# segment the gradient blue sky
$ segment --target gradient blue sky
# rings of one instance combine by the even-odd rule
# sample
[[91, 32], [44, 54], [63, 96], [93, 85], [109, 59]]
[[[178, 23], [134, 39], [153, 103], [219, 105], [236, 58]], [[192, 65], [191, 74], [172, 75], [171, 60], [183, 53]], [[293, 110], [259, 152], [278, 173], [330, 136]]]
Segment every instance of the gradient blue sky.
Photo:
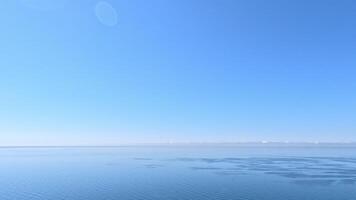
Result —
[[5, 0], [0, 3], [0, 145], [105, 144], [116, 144], [130, 142], [204, 141], [356, 141], [356, 1], [352, 0], [189, 0], [110, 0], [103, 2], [92, 0], [73, 1], [69, 0]]

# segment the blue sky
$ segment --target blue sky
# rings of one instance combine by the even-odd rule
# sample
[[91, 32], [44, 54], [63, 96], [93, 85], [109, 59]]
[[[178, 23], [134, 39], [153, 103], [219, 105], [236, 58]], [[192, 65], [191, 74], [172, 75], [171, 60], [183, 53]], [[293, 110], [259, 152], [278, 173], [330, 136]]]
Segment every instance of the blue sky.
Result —
[[113, 144], [137, 142], [198, 141], [220, 142], [225, 141], [356, 141], [356, 2], [352, 0], [270, 0], [170, 0], [111, 0], [105, 1], [89, 0], [85, 1], [55, 0], [5, 0], [0, 7], [0, 120], [0, 145], [104, 144]]

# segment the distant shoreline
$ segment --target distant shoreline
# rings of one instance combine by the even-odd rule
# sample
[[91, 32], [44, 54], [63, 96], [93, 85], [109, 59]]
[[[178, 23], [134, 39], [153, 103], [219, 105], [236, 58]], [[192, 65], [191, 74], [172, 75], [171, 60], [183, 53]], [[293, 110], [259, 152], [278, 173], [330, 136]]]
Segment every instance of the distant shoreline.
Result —
[[294, 142], [289, 143], [285, 142], [257, 142], [235, 143], [215, 143], [211, 142], [201, 143], [190, 143], [179, 142], [175, 143], [133, 143], [129, 144], [107, 145], [4, 145], [0, 145], [0, 149], [11, 148], [126, 148], [131, 147], [129, 148], [152, 147], [170, 147], [174, 148], [185, 147], [203, 147], [201, 148], [208, 147], [227, 147], [234, 148], [253, 147], [257, 148], [259, 147], [282, 148], [292, 148], [290, 147], [299, 148], [356, 148], [356, 142], [342, 143], [330, 143], [324, 142], [318, 143], [306, 142], [292, 143]]

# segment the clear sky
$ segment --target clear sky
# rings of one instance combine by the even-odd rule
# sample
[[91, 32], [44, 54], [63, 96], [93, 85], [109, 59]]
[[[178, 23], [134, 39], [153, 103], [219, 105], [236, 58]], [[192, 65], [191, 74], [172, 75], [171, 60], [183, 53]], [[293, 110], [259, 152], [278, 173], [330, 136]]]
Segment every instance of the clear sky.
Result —
[[105, 1], [89, 0], [2, 0], [0, 11], [0, 145], [105, 144], [116, 144], [130, 142], [207, 141], [211, 142], [232, 141], [356, 141], [356, 0], [149, 0], [109, 0]]

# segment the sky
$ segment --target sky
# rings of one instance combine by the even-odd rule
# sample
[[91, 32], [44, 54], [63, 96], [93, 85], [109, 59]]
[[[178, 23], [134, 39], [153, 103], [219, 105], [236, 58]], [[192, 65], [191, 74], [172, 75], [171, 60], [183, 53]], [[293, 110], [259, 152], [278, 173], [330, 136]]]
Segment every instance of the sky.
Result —
[[109, 0], [105, 1], [91, 0], [3, 0], [0, 9], [0, 145], [111, 145], [129, 143], [172, 142], [249, 142], [253, 141], [328, 142], [351, 142], [356, 140], [356, 1], [352, 0], [171, 0]]

